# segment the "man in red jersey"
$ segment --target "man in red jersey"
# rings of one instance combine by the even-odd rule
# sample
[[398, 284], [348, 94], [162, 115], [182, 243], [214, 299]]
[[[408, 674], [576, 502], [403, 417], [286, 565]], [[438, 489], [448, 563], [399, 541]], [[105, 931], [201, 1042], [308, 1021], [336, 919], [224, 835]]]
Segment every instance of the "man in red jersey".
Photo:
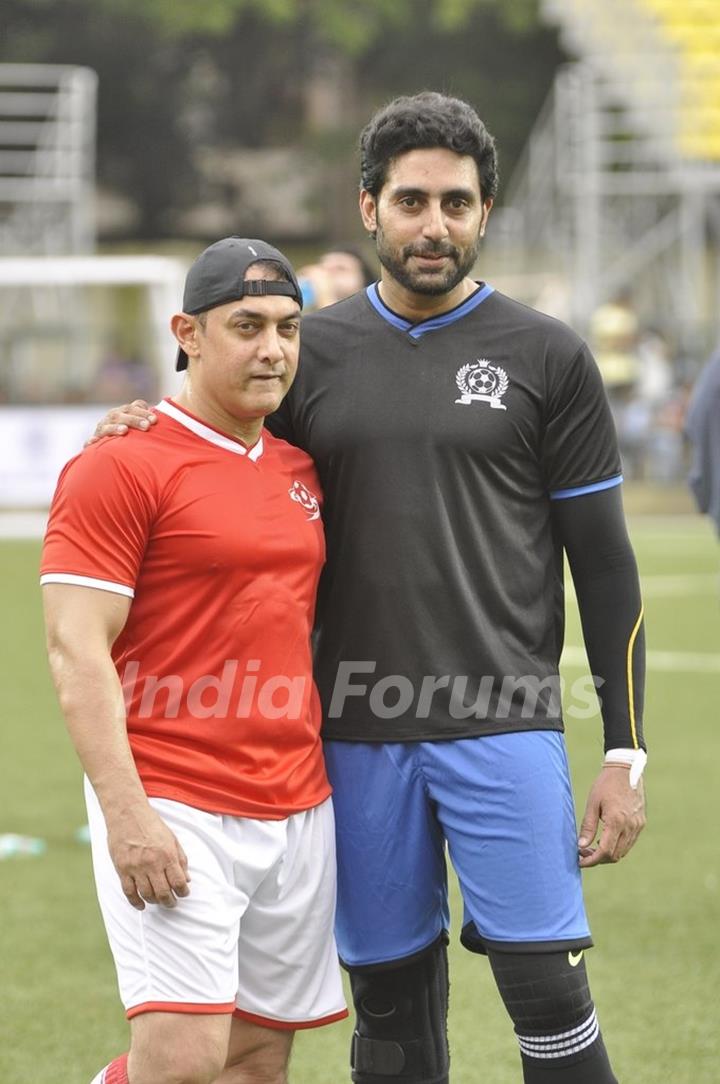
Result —
[[227, 238], [205, 249], [188, 273], [182, 309], [170, 324], [179, 344], [178, 368], [188, 371], [180, 394], [161, 403], [150, 439], [102, 440], [66, 465], [53, 502], [43, 555], [42, 572], [50, 663], [70, 735], [84, 767], [97, 891], [132, 1032], [130, 1052], [103, 1068], [92, 1084], [243, 1084], [250, 1081], [284, 1084], [293, 1032], [346, 1016], [333, 937], [335, 874], [333, 817], [319, 736], [319, 703], [311, 672], [310, 638], [317, 581], [325, 557], [317, 476], [308, 455], [263, 431], [264, 416], [276, 410], [295, 376], [299, 351], [300, 290], [287, 258], [262, 241]]

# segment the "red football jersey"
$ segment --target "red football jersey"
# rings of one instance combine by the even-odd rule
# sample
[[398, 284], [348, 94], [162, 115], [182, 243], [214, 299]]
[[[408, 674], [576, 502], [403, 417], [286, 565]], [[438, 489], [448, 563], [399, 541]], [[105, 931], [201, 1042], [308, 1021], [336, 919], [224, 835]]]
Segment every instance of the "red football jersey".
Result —
[[126, 696], [128, 738], [146, 792], [223, 814], [274, 819], [317, 805], [330, 794], [319, 736], [321, 708], [313, 681], [310, 641], [317, 584], [325, 554], [318, 478], [308, 455], [265, 431], [252, 449], [200, 421], [168, 399], [157, 405], [158, 422], [149, 432], [104, 439], [70, 461], [62, 471], [51, 510], [42, 561], [42, 583], [69, 583], [121, 593], [133, 599], [127, 621], [111, 652]]

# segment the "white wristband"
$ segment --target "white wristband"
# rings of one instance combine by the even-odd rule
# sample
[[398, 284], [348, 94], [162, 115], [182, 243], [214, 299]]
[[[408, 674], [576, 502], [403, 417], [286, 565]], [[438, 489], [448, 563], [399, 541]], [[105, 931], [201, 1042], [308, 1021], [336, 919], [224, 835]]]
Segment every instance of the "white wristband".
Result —
[[641, 749], [616, 748], [607, 751], [604, 760], [604, 764], [615, 764], [626, 765], [630, 767], [629, 782], [632, 789], [636, 789], [644, 771], [647, 761], [647, 754]]

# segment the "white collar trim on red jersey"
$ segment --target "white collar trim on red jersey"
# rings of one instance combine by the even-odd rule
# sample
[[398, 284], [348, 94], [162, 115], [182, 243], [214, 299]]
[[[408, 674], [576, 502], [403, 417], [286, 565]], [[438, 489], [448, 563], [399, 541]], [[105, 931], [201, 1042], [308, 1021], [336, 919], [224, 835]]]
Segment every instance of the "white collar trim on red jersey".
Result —
[[257, 461], [263, 454], [263, 440], [261, 436], [253, 447], [249, 449], [240, 442], [232, 439], [211, 428], [199, 420], [181, 410], [167, 400], [163, 400], [154, 408], [160, 412], [165, 414], [200, 437], [217, 446], [239, 455], [246, 455], [253, 462]]

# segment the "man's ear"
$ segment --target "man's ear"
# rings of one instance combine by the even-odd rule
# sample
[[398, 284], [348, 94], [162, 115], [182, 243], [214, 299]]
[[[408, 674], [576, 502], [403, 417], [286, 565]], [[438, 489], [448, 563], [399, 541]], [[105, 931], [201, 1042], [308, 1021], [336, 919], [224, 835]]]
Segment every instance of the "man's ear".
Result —
[[195, 357], [199, 354], [198, 335], [198, 323], [196, 318], [184, 313], [177, 313], [171, 318], [170, 328], [178, 343], [188, 357]]
[[377, 229], [377, 204], [375, 198], [365, 189], [361, 189], [359, 197], [359, 204], [360, 212], [365, 229], [370, 233], [374, 235]]
[[488, 218], [494, 202], [492, 198], [487, 198], [483, 204], [483, 211], [480, 229], [480, 236], [484, 238], [485, 231], [487, 224]]

